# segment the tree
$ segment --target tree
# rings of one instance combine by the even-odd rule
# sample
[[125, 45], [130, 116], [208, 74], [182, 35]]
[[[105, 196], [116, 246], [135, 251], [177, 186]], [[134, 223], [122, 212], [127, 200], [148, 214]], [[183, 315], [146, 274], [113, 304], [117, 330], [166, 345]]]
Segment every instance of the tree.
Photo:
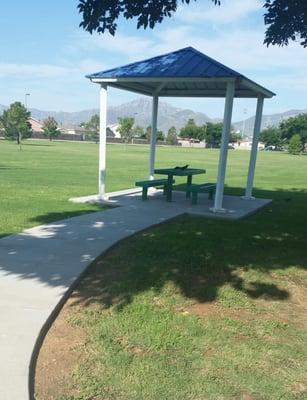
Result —
[[286, 140], [288, 142], [294, 136], [292, 135], [298, 134], [300, 137], [302, 144], [302, 145], [304, 149], [307, 142], [307, 114], [300, 114], [296, 116], [288, 118], [287, 120], [281, 122], [280, 126], [281, 134], [282, 138]]
[[96, 145], [98, 143], [99, 139], [99, 134], [100, 120], [99, 115], [96, 114], [92, 116], [89, 121], [80, 125], [81, 126], [85, 129], [85, 134], [87, 139], [95, 141]]
[[207, 122], [206, 127], [206, 132], [205, 137], [206, 143], [206, 147], [216, 148], [220, 147], [222, 134], [223, 127], [223, 123], [217, 123]]
[[56, 120], [52, 117], [49, 117], [43, 121], [43, 125], [42, 130], [43, 128], [44, 135], [48, 137], [50, 141], [55, 138], [59, 136], [61, 133], [61, 132], [58, 128], [58, 124]]
[[145, 133], [143, 137], [145, 139], [149, 141], [150, 141], [151, 135], [151, 125], [150, 125], [146, 127]]
[[24, 106], [21, 102], [13, 102], [7, 110], [4, 111], [0, 118], [1, 124], [4, 130], [5, 138], [12, 140], [16, 140], [18, 144], [21, 144], [22, 140], [31, 137], [32, 133], [32, 129], [29, 120], [31, 114]]
[[269, 127], [267, 128], [262, 130], [259, 137], [260, 141], [264, 143], [265, 147], [270, 146], [274, 146], [276, 150], [281, 150], [282, 148], [283, 142], [280, 129], [275, 127]]
[[297, 155], [301, 153], [302, 149], [303, 149], [301, 140], [300, 135], [296, 134], [294, 135], [293, 135], [289, 142], [289, 145], [288, 150], [290, 154]]
[[179, 136], [183, 138], [196, 139], [200, 140], [204, 140], [206, 133], [206, 126], [199, 126], [195, 123], [194, 119], [189, 119], [185, 126], [182, 128], [180, 130]]
[[123, 118], [118, 118], [119, 123], [119, 127], [118, 130], [121, 136], [121, 137], [124, 141], [130, 143], [133, 136], [133, 132], [134, 118], [132, 117], [125, 117]]
[[[154, 28], [157, 23], [161, 23], [166, 18], [170, 18], [177, 10], [179, 3], [189, 4], [192, 0], [140, 0], [136, 1], [126, 0], [111, 1], [103, 0], [79, 0], [78, 8], [79, 12], [82, 16], [80, 27], [91, 33], [95, 32], [102, 33], [107, 31], [114, 36], [118, 27], [117, 22], [123, 17], [128, 20], [133, 19], [137, 19], [137, 28]], [[264, 22], [267, 27], [264, 43], [268, 45], [288, 45], [289, 41], [300, 38], [302, 46], [307, 47], [307, 4], [306, 0], [263, 0], [263, 6], [265, 10], [264, 17]], [[215, 5], [219, 5], [223, 4], [223, 0], [211, 0]]]
[[156, 139], [156, 141], [164, 141], [165, 139], [164, 135], [162, 130], [157, 130]]
[[169, 145], [176, 145], [177, 143], [177, 132], [175, 127], [173, 125], [168, 131], [167, 133], [166, 142]]
[[307, 4], [306, 0], [266, 0], [264, 6], [267, 11], [264, 17], [265, 25], [268, 25], [265, 37], [264, 43], [268, 45], [288, 45], [290, 40], [301, 40], [300, 44], [304, 47], [307, 47]]
[[241, 140], [242, 140], [242, 138], [241, 134], [234, 132], [236, 131], [231, 131], [229, 141], [231, 143], [235, 143]]
[[[145, 139], [150, 142], [151, 138], [151, 131], [152, 133], [151, 125], [149, 125], [148, 127], [147, 125], [145, 132], [141, 137]], [[164, 141], [165, 139], [163, 132], [164, 131], [158, 130], [157, 129], [156, 137], [156, 141]]]
[[133, 136], [136, 137], [140, 138], [144, 137], [145, 134], [144, 129], [142, 126], [136, 125], [133, 129]]
[[[79, 0], [78, 8], [80, 13], [82, 14], [82, 19], [80, 26], [90, 33], [96, 31], [99, 33], [103, 33], [107, 31], [114, 36], [117, 28], [117, 20], [122, 16], [127, 19], [137, 18], [137, 28], [143, 27], [145, 30], [148, 26], [153, 29], [157, 23], [161, 23], [165, 17], [171, 17], [172, 15], [177, 9], [179, 1], [177, 0], [161, 0], [157, 1], [149, 0], [140, 0], [136, 1], [126, 0], [111, 1], [99, 0]], [[180, 0], [184, 3], [189, 4], [191, 0]], [[216, 4], [220, 4], [220, 0], [211, 0]]]

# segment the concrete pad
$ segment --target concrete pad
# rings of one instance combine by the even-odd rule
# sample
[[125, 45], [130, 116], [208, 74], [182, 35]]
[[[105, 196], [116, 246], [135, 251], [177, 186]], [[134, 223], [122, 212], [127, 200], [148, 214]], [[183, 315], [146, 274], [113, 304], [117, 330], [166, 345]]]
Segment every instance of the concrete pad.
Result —
[[203, 216], [211, 218], [217, 218], [231, 220], [237, 220], [248, 216], [254, 213], [271, 202], [271, 200], [259, 198], [248, 200], [241, 198], [243, 197], [225, 195], [223, 203], [224, 212], [213, 212], [212, 209], [214, 204], [213, 200], [209, 200], [208, 194], [198, 194], [198, 205], [192, 205], [190, 199], [186, 199], [185, 192], [179, 191], [173, 191], [172, 202], [167, 202], [162, 190], [150, 189], [148, 192], [148, 201], [141, 201], [141, 192], [125, 191], [124, 193], [116, 192], [106, 194], [103, 199], [96, 195], [71, 199], [75, 202], [86, 203], [95, 203], [113, 206], [129, 206], [139, 208], [137, 209], [157, 210], [162, 208], [168, 210], [176, 210], [177, 213]]

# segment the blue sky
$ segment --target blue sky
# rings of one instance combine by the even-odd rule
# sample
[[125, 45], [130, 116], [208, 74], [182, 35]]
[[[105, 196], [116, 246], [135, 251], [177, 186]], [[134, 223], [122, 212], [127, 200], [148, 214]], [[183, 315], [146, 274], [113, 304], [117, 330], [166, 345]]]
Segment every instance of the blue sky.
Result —
[[[216, 7], [208, 0], [201, 0], [181, 7], [172, 19], [166, 20], [154, 30], [136, 30], [134, 22], [121, 21], [119, 30], [114, 38], [109, 35], [90, 35], [79, 28], [80, 16], [77, 10], [77, 0], [55, 0], [49, 1], [25, 0], [14, 0], [1, 5], [0, 20], [0, 104], [6, 105], [16, 100], [23, 101], [25, 93], [31, 93], [28, 102], [30, 107], [48, 110], [75, 111], [98, 107], [98, 87], [84, 78], [85, 74], [117, 66], [164, 53], [188, 46], [192, 46], [263, 85], [277, 93], [276, 99], [266, 101], [265, 114], [280, 112], [288, 110], [307, 108], [307, 50], [295, 43], [283, 48], [275, 47], [266, 48], [263, 44], [264, 30], [262, 0], [223, 0], [221, 8]], [[223, 100], [199, 99], [166, 99], [173, 105], [204, 112], [211, 117], [221, 117], [223, 110]], [[234, 108], [234, 120], [253, 115], [255, 108], [255, 100], [236, 100]], [[110, 90], [109, 104], [113, 105], [134, 99], [135, 95], [122, 91]]]

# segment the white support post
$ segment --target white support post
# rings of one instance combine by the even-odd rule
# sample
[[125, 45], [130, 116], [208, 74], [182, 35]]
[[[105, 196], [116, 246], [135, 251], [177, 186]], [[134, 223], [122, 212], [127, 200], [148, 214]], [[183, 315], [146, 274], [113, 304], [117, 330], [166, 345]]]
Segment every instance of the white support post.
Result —
[[257, 102], [257, 106], [255, 120], [252, 145], [251, 151], [249, 167], [248, 174], [246, 190], [243, 199], [250, 200], [254, 199], [252, 196], [253, 185], [255, 172], [256, 163], [258, 150], [259, 137], [260, 133], [262, 116], [263, 111], [264, 97], [259, 95]]
[[103, 198], [105, 191], [105, 186], [106, 164], [106, 142], [107, 120], [107, 84], [101, 84], [100, 93], [100, 120], [99, 143], [99, 198]]
[[152, 120], [151, 129], [150, 148], [150, 152], [149, 173], [149, 179], [152, 180], [154, 179], [155, 154], [156, 145], [157, 129], [158, 106], [158, 95], [156, 92], [153, 96], [152, 111]]
[[215, 198], [214, 206], [210, 211], [217, 212], [225, 212], [226, 210], [222, 208], [224, 191], [224, 186], [226, 170], [228, 150], [229, 140], [230, 135], [232, 114], [234, 94], [235, 90], [235, 82], [228, 82], [227, 85], [225, 104], [223, 125], [222, 138], [220, 152], [218, 171], [216, 191]]

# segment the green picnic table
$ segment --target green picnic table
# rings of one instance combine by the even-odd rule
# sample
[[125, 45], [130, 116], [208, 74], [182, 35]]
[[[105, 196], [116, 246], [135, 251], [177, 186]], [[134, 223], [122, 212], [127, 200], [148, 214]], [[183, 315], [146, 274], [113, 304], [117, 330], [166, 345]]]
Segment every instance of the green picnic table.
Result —
[[162, 175], [167, 175], [168, 179], [166, 187], [166, 200], [171, 203], [172, 199], [173, 181], [174, 176], [187, 176], [187, 186], [186, 197], [190, 199], [190, 192], [188, 189], [189, 187], [192, 183], [192, 179], [193, 175], [203, 174], [207, 173], [205, 169], [185, 168], [184, 169], [180, 168], [159, 168], [161, 169], [156, 169], [153, 171], [157, 174]]

